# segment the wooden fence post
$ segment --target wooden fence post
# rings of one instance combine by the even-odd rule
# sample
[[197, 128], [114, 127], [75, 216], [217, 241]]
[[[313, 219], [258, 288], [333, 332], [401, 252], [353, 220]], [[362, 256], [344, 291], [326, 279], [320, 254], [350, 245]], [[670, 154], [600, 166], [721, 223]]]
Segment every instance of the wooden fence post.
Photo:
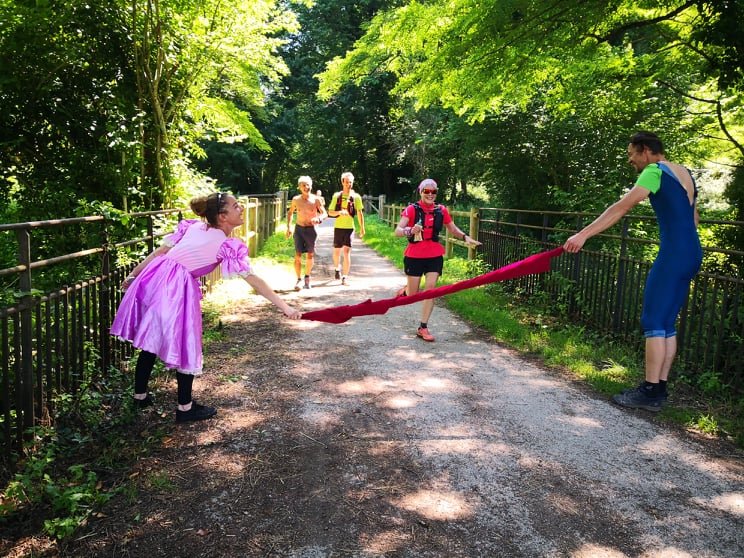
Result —
[[249, 198], [249, 202], [248, 207], [250, 216], [247, 220], [248, 226], [248, 232], [249, 238], [246, 240], [249, 248], [249, 253], [254, 256], [258, 251], [258, 231], [263, 230], [263, 223], [258, 223], [261, 216], [261, 212], [259, 212], [259, 202], [258, 198]]
[[[478, 240], [479, 231], [480, 213], [479, 209], [473, 207], [470, 211], [469, 236], [474, 239]], [[476, 258], [477, 251], [475, 246], [468, 246], [468, 260], [472, 260]]]

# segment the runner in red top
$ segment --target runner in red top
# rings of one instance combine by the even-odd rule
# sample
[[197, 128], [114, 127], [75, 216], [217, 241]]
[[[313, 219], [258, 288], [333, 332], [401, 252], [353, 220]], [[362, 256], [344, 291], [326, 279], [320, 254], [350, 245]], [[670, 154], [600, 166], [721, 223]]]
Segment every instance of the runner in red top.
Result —
[[[438, 189], [437, 183], [431, 179], [423, 179], [418, 188], [421, 200], [408, 206], [403, 212], [394, 234], [398, 237], [408, 237], [409, 243], [404, 253], [404, 270], [407, 276], [407, 286], [398, 293], [399, 297], [419, 293], [422, 275], [424, 279], [424, 290], [435, 288], [443, 269], [444, 246], [439, 243], [439, 234], [444, 226], [456, 238], [464, 241], [468, 244], [478, 246], [480, 242], [470, 237], [459, 229], [444, 206], [436, 204], [436, 197]], [[422, 301], [421, 322], [416, 335], [426, 341], [433, 342], [434, 338], [428, 330], [428, 320], [433, 310], [433, 298]]]

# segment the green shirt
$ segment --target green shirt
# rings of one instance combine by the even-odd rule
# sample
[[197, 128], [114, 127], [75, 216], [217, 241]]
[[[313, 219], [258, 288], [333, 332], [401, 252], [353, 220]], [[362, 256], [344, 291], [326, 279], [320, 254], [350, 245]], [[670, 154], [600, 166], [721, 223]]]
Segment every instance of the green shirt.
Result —
[[662, 171], [657, 164], [653, 163], [648, 165], [644, 168], [636, 181], [636, 185], [640, 186], [648, 190], [654, 194], [658, 192], [660, 188]]

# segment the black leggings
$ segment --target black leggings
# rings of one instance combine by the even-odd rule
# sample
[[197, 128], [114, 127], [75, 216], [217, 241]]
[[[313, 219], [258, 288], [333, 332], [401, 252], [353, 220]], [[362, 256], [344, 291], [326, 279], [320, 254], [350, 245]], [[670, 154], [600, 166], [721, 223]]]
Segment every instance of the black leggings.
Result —
[[137, 394], [147, 393], [150, 376], [156, 360], [156, 355], [152, 353], [142, 350], [138, 357], [135, 370], [135, 379], [134, 392]]
[[[134, 392], [138, 394], [147, 393], [149, 381], [157, 356], [155, 354], [142, 350], [138, 357], [135, 370], [135, 383]], [[178, 405], [186, 405], [192, 401], [192, 388], [194, 376], [191, 374], [176, 373], [178, 389]]]
[[177, 377], [178, 393], [178, 405], [186, 405], [192, 402], [192, 387], [194, 375], [177, 372], [176, 377]]

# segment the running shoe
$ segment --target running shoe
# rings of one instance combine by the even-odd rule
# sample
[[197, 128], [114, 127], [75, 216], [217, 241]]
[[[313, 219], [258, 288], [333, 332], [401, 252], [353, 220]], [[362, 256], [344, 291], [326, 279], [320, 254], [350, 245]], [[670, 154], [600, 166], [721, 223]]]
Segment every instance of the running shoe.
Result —
[[417, 336], [425, 341], [429, 342], [433, 342], [435, 339], [430, 333], [428, 329], [429, 328], [425, 328], [419, 327], [417, 331]]
[[[631, 392], [642, 388], [645, 384], [643, 381], [640, 385], [634, 388], [629, 388], [625, 389], [620, 393], [624, 394], [627, 394]], [[669, 395], [668, 391], [664, 391], [663, 393], [658, 396], [662, 398], [666, 401], [668, 399]]]
[[638, 388], [615, 395], [612, 398], [615, 403], [623, 407], [637, 409], [641, 409], [653, 412], [659, 412], [662, 408], [666, 400], [665, 396], [653, 397], [649, 397], [641, 385]]

